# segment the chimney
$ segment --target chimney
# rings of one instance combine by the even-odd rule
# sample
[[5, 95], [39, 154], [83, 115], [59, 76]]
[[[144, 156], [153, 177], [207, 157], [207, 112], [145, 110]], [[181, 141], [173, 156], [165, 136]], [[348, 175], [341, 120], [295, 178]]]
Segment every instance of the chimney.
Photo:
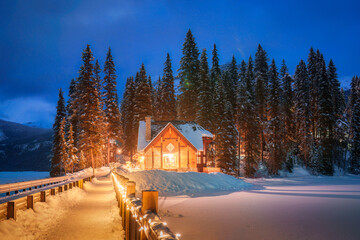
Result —
[[151, 141], [151, 116], [147, 116], [145, 117], [146, 131], [145, 135], [146, 141]]

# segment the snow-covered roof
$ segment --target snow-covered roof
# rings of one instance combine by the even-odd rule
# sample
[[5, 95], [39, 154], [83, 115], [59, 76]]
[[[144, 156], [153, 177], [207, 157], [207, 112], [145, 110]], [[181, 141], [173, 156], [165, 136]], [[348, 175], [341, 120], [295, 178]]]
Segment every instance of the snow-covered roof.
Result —
[[203, 137], [213, 137], [213, 134], [206, 130], [198, 124], [194, 122], [184, 121], [176, 120], [178, 121], [151, 121], [151, 140], [146, 142], [145, 132], [146, 134], [146, 125], [145, 121], [139, 121], [138, 142], [138, 151], [143, 151], [151, 142], [167, 125], [171, 124], [199, 151], [203, 151]]

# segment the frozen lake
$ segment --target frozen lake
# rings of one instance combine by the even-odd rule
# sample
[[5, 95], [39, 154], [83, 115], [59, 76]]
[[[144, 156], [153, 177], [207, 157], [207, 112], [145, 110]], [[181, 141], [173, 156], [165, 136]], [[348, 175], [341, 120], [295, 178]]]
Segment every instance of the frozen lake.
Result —
[[33, 180], [45, 178], [49, 177], [49, 172], [43, 172], [29, 171], [25, 171], [23, 172], [0, 172], [0, 184], [3, 184], [17, 182]]
[[181, 239], [186, 240], [204, 239], [211, 240], [228, 239], [226, 240], [248, 239], [360, 239], [360, 176], [336, 176], [331, 177], [276, 178], [270, 179], [248, 179], [244, 180], [255, 185], [255, 189], [235, 192], [214, 196], [190, 197], [186, 196], [162, 197], [159, 202], [160, 213], [174, 232], [182, 235]]

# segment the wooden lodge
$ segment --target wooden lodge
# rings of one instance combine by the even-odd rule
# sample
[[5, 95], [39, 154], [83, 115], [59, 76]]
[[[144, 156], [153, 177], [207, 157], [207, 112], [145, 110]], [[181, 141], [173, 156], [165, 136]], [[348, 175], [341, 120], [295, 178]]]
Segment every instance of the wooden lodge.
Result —
[[214, 172], [219, 172], [221, 169], [214, 167], [214, 161], [210, 159], [209, 149], [212, 145], [213, 135], [202, 127], [194, 122], [180, 121], [155, 121], [151, 120], [151, 117], [146, 117], [144, 121], [140, 121], [139, 124], [137, 152], [136, 156], [138, 166], [142, 169], [156, 169], [178, 171]]

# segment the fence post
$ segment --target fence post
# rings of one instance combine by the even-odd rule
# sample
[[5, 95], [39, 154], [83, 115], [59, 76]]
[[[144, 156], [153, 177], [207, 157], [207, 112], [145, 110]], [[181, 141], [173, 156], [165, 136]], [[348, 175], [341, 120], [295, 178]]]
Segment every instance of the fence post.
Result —
[[72, 189], [72, 183], [69, 183], [69, 189]]
[[66, 183], [64, 186], [64, 191], [67, 191], [68, 189], [68, 185]]
[[40, 201], [42, 202], [46, 202], [46, 192], [45, 191], [41, 191], [40, 194]]
[[14, 218], [12, 219], [16, 220], [16, 205], [14, 201], [10, 201], [12, 202], [8, 202], [7, 205], [7, 219]]
[[[144, 214], [148, 211], [150, 211], [156, 213], [158, 212], [158, 191], [152, 190], [143, 190], [142, 193], [142, 205], [141, 210], [143, 215]], [[145, 240], [147, 239], [144, 229], [140, 234], [140, 240]], [[147, 220], [143, 219], [144, 222]]]
[[29, 208], [33, 209], [33, 195], [28, 195], [27, 198], [27, 209], [31, 209]]
[[159, 212], [158, 211], [158, 191], [152, 190], [143, 190], [142, 193], [142, 213], [145, 214], [145, 212], [149, 210], [155, 213]]
[[[123, 228], [125, 228], [126, 220], [126, 193], [125, 194], [124, 193], [125, 197], [123, 200], [122, 198], [122, 206], [121, 211], [122, 209], [121, 213]], [[127, 178], [123, 178], [122, 184], [125, 189], [126, 192], [127, 181], [128, 183], [129, 179]]]
[[80, 179], [79, 182], [79, 188], [82, 189], [83, 189], [83, 179]]
[[60, 186], [59, 185], [58, 190], [59, 193], [62, 192], [62, 186]]
[[54, 188], [50, 190], [50, 195], [54, 195], [53, 196], [56, 194], [56, 190]]
[[[133, 229], [130, 229], [131, 218], [130, 213], [130, 209], [127, 207], [126, 206], [125, 213], [125, 232], [126, 236], [125, 239], [128, 240], [130, 239], [130, 231]], [[128, 181], [126, 185], [126, 190], [127, 198], [129, 199], [135, 197], [135, 186], [136, 186], [135, 182], [131, 181]]]

